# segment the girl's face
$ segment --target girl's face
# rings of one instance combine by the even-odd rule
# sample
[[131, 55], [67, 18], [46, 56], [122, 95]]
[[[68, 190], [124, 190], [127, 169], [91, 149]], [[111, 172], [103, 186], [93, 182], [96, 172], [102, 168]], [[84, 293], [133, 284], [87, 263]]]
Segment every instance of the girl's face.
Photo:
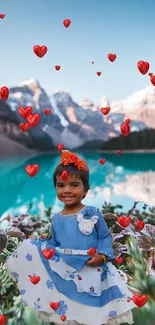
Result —
[[84, 186], [80, 177], [78, 176], [69, 174], [68, 177], [67, 181], [62, 180], [61, 176], [56, 175], [56, 186], [57, 196], [61, 202], [62, 201], [65, 205], [66, 206], [70, 206], [74, 205], [79, 204], [85, 195], [86, 197], [87, 191], [84, 190]]

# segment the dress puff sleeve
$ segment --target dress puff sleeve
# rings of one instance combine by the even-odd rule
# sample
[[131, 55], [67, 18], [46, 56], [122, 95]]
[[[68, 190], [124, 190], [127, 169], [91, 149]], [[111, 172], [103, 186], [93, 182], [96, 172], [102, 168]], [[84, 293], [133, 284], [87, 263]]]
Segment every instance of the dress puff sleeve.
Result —
[[103, 254], [107, 257], [108, 261], [112, 261], [114, 258], [114, 256], [112, 244], [112, 237], [110, 233], [107, 225], [104, 219], [104, 217], [101, 213], [99, 209], [97, 209], [97, 212], [98, 220], [96, 224], [96, 227], [98, 235], [98, 242], [97, 253], [99, 254]]

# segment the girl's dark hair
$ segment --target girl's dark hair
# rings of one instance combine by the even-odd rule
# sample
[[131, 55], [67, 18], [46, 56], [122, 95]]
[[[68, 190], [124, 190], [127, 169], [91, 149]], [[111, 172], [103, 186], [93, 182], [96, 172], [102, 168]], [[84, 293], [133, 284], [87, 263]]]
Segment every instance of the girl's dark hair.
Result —
[[69, 174], [75, 175], [80, 177], [82, 181], [85, 191], [88, 191], [90, 189], [89, 180], [89, 170], [85, 171], [78, 170], [76, 166], [72, 163], [73, 164], [65, 165], [61, 164], [57, 166], [54, 172], [53, 179], [54, 186], [56, 187], [56, 176], [60, 176], [61, 174], [64, 170], [68, 171]]

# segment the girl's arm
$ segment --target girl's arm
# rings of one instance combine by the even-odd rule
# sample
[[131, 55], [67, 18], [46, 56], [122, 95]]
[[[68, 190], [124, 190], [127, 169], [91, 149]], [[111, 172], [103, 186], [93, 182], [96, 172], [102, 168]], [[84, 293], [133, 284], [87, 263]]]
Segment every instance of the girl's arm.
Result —
[[107, 257], [107, 261], [112, 261], [114, 258], [114, 256], [112, 244], [112, 238], [107, 225], [102, 214], [101, 213], [99, 209], [97, 209], [97, 212], [98, 220], [96, 224], [96, 228], [98, 233], [98, 242], [97, 253], [99, 254], [103, 254]]

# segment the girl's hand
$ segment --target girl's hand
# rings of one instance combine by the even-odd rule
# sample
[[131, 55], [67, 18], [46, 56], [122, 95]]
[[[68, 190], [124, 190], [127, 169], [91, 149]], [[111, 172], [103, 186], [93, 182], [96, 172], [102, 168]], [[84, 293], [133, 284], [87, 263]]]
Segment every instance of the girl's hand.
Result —
[[99, 266], [104, 263], [104, 261], [103, 257], [99, 254], [95, 254], [93, 258], [92, 258], [85, 263], [89, 266], [91, 266], [95, 267]]

